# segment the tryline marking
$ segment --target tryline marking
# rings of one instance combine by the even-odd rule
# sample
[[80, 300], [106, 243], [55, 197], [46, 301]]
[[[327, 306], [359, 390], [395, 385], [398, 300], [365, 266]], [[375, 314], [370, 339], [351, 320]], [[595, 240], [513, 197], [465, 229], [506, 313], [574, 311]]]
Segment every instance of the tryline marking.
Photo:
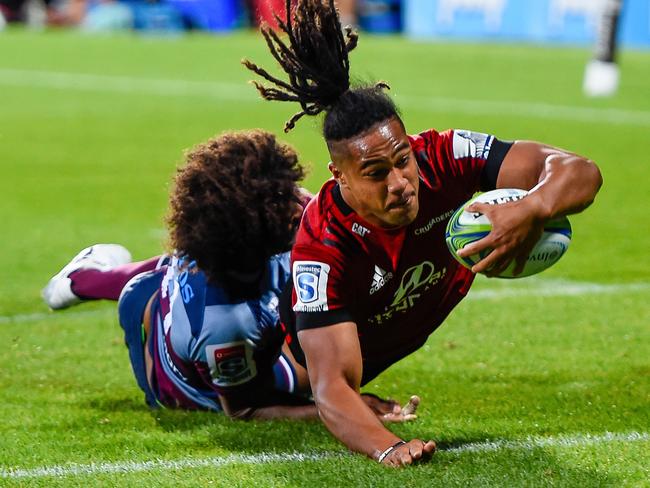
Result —
[[[124, 474], [162, 470], [194, 469], [199, 468], [218, 468], [231, 465], [246, 465], [272, 463], [289, 463], [314, 462], [345, 457], [348, 453], [321, 451], [323, 452], [303, 453], [294, 452], [282, 453], [262, 453], [251, 455], [234, 454], [222, 457], [196, 458], [188, 458], [175, 460], [127, 461], [108, 463], [74, 464], [47, 466], [35, 468], [10, 468], [0, 469], [0, 478], [11, 479], [20, 479], [90, 475], [119, 473]], [[440, 448], [439, 452], [445, 454], [459, 455], [471, 453], [477, 454], [507, 450], [524, 451], [548, 448], [563, 448], [584, 447], [609, 443], [628, 443], [650, 441], [650, 434], [641, 432], [618, 433], [606, 432], [602, 434], [583, 434], [546, 437], [530, 437], [519, 440], [496, 440], [463, 444], [458, 446]]]
[[[262, 102], [255, 90], [244, 82], [238, 83], [216, 81], [212, 82], [175, 79], [151, 78], [83, 73], [12, 69], [0, 69], [0, 85], [80, 91], [101, 92], [161, 96], [196, 97], [240, 102], [257, 103]], [[395, 101], [403, 108], [432, 111], [451, 111], [464, 114], [501, 115], [548, 120], [563, 120], [604, 125], [612, 124], [645, 127], [650, 127], [650, 111], [612, 108], [600, 108], [521, 101], [501, 100], [482, 100], [414, 95], [395, 95]]]
[[[650, 283], [643, 282], [635, 283], [614, 283], [610, 284], [589, 282], [577, 282], [564, 280], [533, 279], [519, 281], [515, 280], [499, 281], [495, 279], [489, 281], [492, 288], [475, 288], [470, 290], [466, 300], [496, 300], [528, 296], [573, 296], [610, 295], [626, 293], [645, 293], [650, 292]], [[63, 312], [48, 312], [8, 315], [0, 315], [0, 324], [24, 323], [48, 320], [55, 320], [63, 321], [68, 318], [75, 319], [116, 313], [116, 310], [106, 309], [96, 310], [71, 310]]]

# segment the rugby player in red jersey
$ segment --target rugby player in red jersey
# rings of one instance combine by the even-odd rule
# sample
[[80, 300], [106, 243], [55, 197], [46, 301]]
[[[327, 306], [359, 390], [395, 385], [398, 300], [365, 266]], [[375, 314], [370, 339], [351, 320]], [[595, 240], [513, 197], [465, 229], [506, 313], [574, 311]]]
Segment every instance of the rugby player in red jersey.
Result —
[[[434, 442], [417, 439], [403, 440], [384, 427], [361, 400], [359, 388], [392, 364], [419, 348], [467, 293], [476, 273], [497, 274], [515, 260], [520, 268], [548, 219], [581, 211], [592, 202], [601, 184], [600, 172], [593, 162], [567, 151], [530, 141], [505, 142], [485, 133], [456, 130], [438, 132], [432, 129], [409, 137], [396, 108], [384, 91], [386, 85], [350, 88], [348, 54], [356, 45], [357, 35], [341, 26], [332, 0], [299, 0], [290, 21], [282, 27], [289, 40], [285, 43], [271, 30], [262, 30], [269, 46], [290, 81], [278, 79], [248, 60], [244, 64], [277, 87], [256, 86], [265, 99], [298, 102], [303, 109], [288, 122], [284, 130], [290, 130], [301, 116], [325, 113], [323, 132], [331, 158], [329, 168], [333, 176], [305, 210], [292, 253], [292, 313], [282, 314], [292, 338], [289, 346], [298, 362], [305, 366], [321, 419], [330, 431], [351, 449], [392, 466], [406, 465], [430, 455], [435, 449]], [[531, 190], [529, 196], [516, 202], [495, 206], [475, 203], [470, 209], [487, 214], [494, 228], [487, 237], [465, 248], [461, 254], [469, 255], [490, 247], [493, 251], [470, 271], [458, 265], [446, 248], [443, 231], [452, 212], [478, 191], [512, 187]], [[287, 0], [287, 12], [291, 12], [291, 0]]]

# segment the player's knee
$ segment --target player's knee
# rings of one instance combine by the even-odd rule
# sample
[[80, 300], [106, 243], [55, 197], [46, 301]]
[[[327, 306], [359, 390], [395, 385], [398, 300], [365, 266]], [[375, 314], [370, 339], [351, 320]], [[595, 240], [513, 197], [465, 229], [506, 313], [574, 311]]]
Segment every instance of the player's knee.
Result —
[[124, 287], [118, 299], [118, 314], [120, 325], [125, 328], [134, 324], [141, 324], [145, 309], [148, 302], [151, 297], [159, 288], [161, 279], [160, 273], [153, 271], [149, 271], [134, 276]]

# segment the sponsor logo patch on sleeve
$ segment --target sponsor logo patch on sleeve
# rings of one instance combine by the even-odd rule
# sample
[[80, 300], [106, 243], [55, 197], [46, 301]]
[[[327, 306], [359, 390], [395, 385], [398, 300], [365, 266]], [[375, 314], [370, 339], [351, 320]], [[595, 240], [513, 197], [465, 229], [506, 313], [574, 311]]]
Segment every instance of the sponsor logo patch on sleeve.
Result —
[[206, 346], [206, 352], [207, 360], [213, 382], [216, 386], [223, 387], [230, 387], [242, 384], [252, 379], [257, 375], [256, 364], [253, 358], [253, 349], [249, 344], [244, 341], [239, 341]]
[[293, 263], [293, 279], [297, 300], [293, 308], [294, 312], [309, 312], [328, 311], [327, 292], [327, 286], [330, 267], [328, 264], [314, 261], [297, 261]]
[[453, 137], [453, 151], [455, 159], [472, 158], [487, 159], [494, 139], [491, 135], [464, 130], [454, 130]]

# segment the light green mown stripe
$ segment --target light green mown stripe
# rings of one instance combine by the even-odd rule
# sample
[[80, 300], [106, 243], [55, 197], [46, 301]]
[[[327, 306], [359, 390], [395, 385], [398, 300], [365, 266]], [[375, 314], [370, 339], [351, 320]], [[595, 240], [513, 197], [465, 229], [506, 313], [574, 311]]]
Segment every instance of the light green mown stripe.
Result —
[[[111, 76], [79, 73], [8, 69], [0, 69], [0, 85], [100, 92], [112, 92], [153, 95], [158, 96], [209, 97], [217, 99], [256, 103], [260, 101], [245, 83], [207, 82], [173, 79], [160, 79], [123, 76]], [[455, 113], [491, 115], [498, 114], [520, 117], [553, 120], [564, 120], [604, 125], [615, 124], [645, 127], [650, 126], [650, 111], [607, 108], [594, 108], [533, 102], [518, 102], [498, 100], [492, 101], [442, 97], [427, 97], [411, 95], [401, 95], [394, 98], [401, 107], [430, 111], [450, 111]]]

